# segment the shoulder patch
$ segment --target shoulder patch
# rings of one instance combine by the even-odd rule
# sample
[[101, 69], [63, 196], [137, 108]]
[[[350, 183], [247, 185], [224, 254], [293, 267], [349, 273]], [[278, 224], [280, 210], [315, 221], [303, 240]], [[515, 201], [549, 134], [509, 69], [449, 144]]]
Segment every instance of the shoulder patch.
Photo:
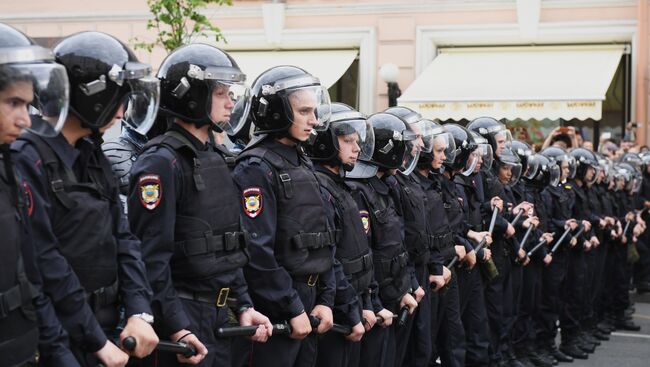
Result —
[[25, 193], [25, 197], [26, 203], [25, 201], [28, 216], [32, 217], [31, 216], [33, 212], [34, 207], [34, 203], [32, 194], [31, 189], [29, 185], [26, 181], [23, 181], [23, 188]]
[[251, 188], [244, 189], [242, 193], [243, 201], [243, 208], [245, 213], [251, 218], [255, 218], [261, 213], [262, 209], [262, 193], [260, 187], [249, 187]]
[[154, 174], [145, 174], [139, 177], [138, 184], [140, 191], [140, 202], [146, 209], [151, 210], [155, 209], [159, 205], [161, 201], [163, 192], [162, 187], [159, 176]]
[[368, 234], [370, 229], [370, 220], [368, 211], [364, 210], [360, 210], [362, 211], [359, 211], [360, 217], [365, 233]]

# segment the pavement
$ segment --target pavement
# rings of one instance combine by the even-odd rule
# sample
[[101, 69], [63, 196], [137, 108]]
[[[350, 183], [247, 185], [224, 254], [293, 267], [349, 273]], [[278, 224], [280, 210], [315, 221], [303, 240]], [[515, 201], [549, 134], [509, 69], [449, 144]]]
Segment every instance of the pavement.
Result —
[[635, 304], [636, 313], [633, 316], [635, 323], [641, 326], [640, 332], [623, 332], [616, 331], [610, 335], [610, 340], [603, 342], [596, 350], [594, 354], [590, 354], [588, 360], [576, 360], [572, 363], [561, 363], [560, 366], [573, 367], [650, 367], [650, 294], [638, 295], [632, 293], [631, 297]]

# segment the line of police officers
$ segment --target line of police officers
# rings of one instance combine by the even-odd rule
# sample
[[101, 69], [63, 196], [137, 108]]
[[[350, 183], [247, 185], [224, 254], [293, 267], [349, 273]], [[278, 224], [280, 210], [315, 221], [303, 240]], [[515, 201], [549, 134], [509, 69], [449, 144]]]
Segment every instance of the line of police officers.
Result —
[[[342, 103], [330, 103], [328, 93], [316, 77], [296, 66], [277, 66], [261, 74], [248, 89], [237, 63], [226, 52], [204, 44], [189, 44], [170, 53], [153, 78], [150, 65], [139, 62], [130, 49], [111, 35], [87, 31], [66, 37], [51, 51], [38, 46], [22, 33], [0, 23], [0, 224], [3, 236], [0, 287], [0, 366], [44, 365], [61, 366], [171, 366], [188, 363], [206, 366], [430, 366], [439, 358], [443, 366], [549, 366], [587, 356], [614, 328], [639, 329], [630, 320], [628, 292], [634, 249], [645, 228], [640, 173], [650, 158], [630, 154], [617, 164], [588, 150], [550, 147], [537, 154], [524, 142], [513, 141], [505, 125], [491, 118], [477, 118], [466, 127], [427, 120], [408, 108], [395, 107], [368, 117]], [[191, 345], [197, 353], [189, 357], [156, 350], [159, 339]], [[229, 325], [254, 326], [251, 337], [220, 338], [218, 330]], [[118, 119], [123, 124], [121, 137], [102, 146], [102, 134]], [[217, 142], [222, 131], [243, 146], [237, 155]], [[273, 335], [279, 323], [288, 327], [289, 335]], [[348, 326], [347, 333], [332, 332], [334, 323]], [[135, 348], [120, 347], [128, 336], [135, 340]], [[562, 336], [559, 348], [554, 344], [559, 325]]]

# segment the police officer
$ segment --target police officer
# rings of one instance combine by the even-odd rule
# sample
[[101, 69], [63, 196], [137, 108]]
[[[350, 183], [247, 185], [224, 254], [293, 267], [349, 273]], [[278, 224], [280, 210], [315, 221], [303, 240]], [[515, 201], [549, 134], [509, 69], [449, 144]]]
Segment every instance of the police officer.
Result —
[[[418, 303], [418, 307], [406, 326], [398, 329], [397, 340], [407, 339], [409, 344], [400, 343], [397, 351], [396, 364], [401, 365], [424, 365], [429, 361], [431, 354], [431, 321], [429, 275], [428, 266], [431, 256], [432, 239], [429, 224], [427, 202], [421, 179], [414, 171], [419, 160], [413, 160], [412, 167], [404, 167], [395, 176], [395, 190], [399, 191], [399, 204], [404, 220], [405, 244], [415, 271], [417, 283], [413, 284], [415, 298]], [[420, 114], [406, 107], [391, 107], [384, 112], [400, 117], [408, 124], [410, 130], [417, 135], [415, 148], [419, 154], [431, 154], [433, 146], [433, 130], [435, 126], [433, 122], [422, 118]]]
[[[404, 245], [403, 228], [398, 195], [393, 177], [399, 168], [410, 167], [416, 162], [416, 135], [408, 129], [407, 123], [397, 116], [386, 113], [376, 113], [367, 118], [373, 127], [375, 135], [375, 148], [370, 159], [359, 162], [347, 176], [347, 183], [368, 209], [367, 213], [362, 213], [362, 220], [369, 220], [372, 226], [371, 238], [375, 279], [379, 283], [380, 309], [387, 309], [391, 315], [407, 309], [411, 315], [417, 306], [417, 302], [411, 294], [417, 281], [413, 267], [409, 263], [408, 253]], [[394, 366], [397, 362], [395, 358], [398, 346], [409, 341], [396, 339], [395, 334], [400, 326], [394, 322], [391, 327], [374, 329], [364, 336], [361, 366]], [[379, 315], [386, 319], [383, 312]]]
[[309, 156], [315, 163], [316, 176], [322, 189], [332, 197], [327, 203], [331, 202], [334, 213], [333, 221], [339, 233], [336, 245], [336, 258], [341, 264], [344, 277], [340, 279], [337, 271], [337, 286], [334, 310], [334, 320], [342, 324], [352, 326], [352, 334], [345, 336], [334, 333], [326, 333], [319, 340], [317, 366], [358, 366], [361, 356], [361, 336], [377, 323], [371, 299], [372, 292], [376, 294], [377, 285], [373, 275], [372, 254], [366, 231], [370, 226], [370, 222], [363, 223], [359, 214], [359, 209], [344, 180], [345, 174], [353, 169], [358, 158], [370, 159], [374, 148], [374, 132], [363, 114], [342, 103], [332, 103], [332, 115], [329, 128], [324, 131], [318, 131], [313, 143], [306, 147]]
[[557, 332], [557, 321], [565, 322], [562, 315], [564, 311], [564, 301], [562, 290], [568, 271], [568, 250], [578, 242], [570, 236], [561, 243], [557, 243], [566, 229], [577, 230], [578, 226], [577, 220], [573, 219], [572, 208], [574, 200], [570, 194], [571, 186], [567, 185], [567, 180], [571, 179], [575, 173], [572, 164], [573, 159], [562, 149], [558, 147], [549, 147], [543, 150], [540, 154], [557, 164], [560, 168], [560, 183], [556, 186], [550, 186], [541, 193], [544, 202], [550, 213], [550, 219], [548, 225], [550, 232], [554, 233], [553, 251], [551, 252], [552, 262], [543, 269], [542, 294], [537, 329], [538, 347], [542, 348], [560, 362], [572, 362], [574, 357], [579, 358], [586, 358], [586, 354], [575, 345], [571, 344], [562, 344], [562, 350], [558, 349], [555, 343]]
[[82, 32], [63, 39], [54, 49], [56, 61], [65, 67], [69, 78], [70, 110], [61, 133], [54, 137], [44, 137], [31, 133], [24, 134], [12, 147], [16, 152], [17, 164], [25, 174], [31, 188], [33, 204], [31, 215], [45, 290], [52, 300], [59, 318], [70, 335], [71, 347], [80, 364], [93, 367], [99, 361], [108, 366], [122, 366], [129, 357], [111, 341], [119, 318], [117, 308], [118, 298], [124, 303], [126, 324], [120, 338], [134, 336], [137, 346], [132, 355], [142, 357], [151, 353], [159, 340], [149, 324], [152, 320], [150, 304], [151, 296], [140, 251], [140, 242], [131, 234], [118, 197], [118, 188], [108, 162], [101, 151], [98, 140], [121, 113], [123, 99], [137, 93], [148, 99], [146, 119], [154, 119], [158, 84], [150, 79], [150, 65], [139, 63], [131, 51], [114, 37], [98, 32]]
[[[481, 249], [476, 251], [477, 265], [473, 268], [466, 267], [457, 271], [460, 295], [461, 318], [465, 332], [466, 344], [466, 366], [487, 366], [489, 362], [488, 350], [489, 346], [489, 333], [484, 291], [484, 280], [480, 270], [486, 269], [487, 263], [492, 261], [491, 250], [487, 247], [491, 244], [491, 240]], [[461, 174], [454, 177], [457, 190], [468, 223], [472, 231], [481, 232], [484, 226], [483, 213], [481, 207], [484, 201], [484, 194], [482, 190], [482, 174], [491, 169], [493, 154], [491, 146], [486, 139], [474, 131], [469, 131], [478, 146], [476, 152], [478, 160], [475, 169], [466, 176]], [[478, 244], [473, 241], [469, 243], [476, 249]]]
[[208, 144], [211, 131], [228, 130], [244, 121], [230, 119], [233, 109], [246, 108], [248, 89], [244, 84], [245, 76], [227, 53], [209, 45], [193, 44], [174, 50], [162, 63], [157, 74], [161, 84], [161, 114], [175, 121], [166, 133], [151, 140], [132, 168], [132, 179], [129, 200], [129, 219], [134, 232], [141, 237], [148, 278], [154, 292], [153, 306], [158, 320], [156, 327], [160, 335], [194, 345], [199, 353], [191, 358], [169, 355], [157, 355], [151, 365], [175, 366], [177, 362], [209, 365], [230, 365], [230, 340], [216, 340], [215, 330], [228, 322], [227, 299], [232, 296], [236, 301], [233, 309], [241, 325], [261, 325], [252, 339], [264, 342], [273, 329], [268, 319], [255, 310], [248, 294], [242, 270], [249, 257], [246, 247], [247, 235], [240, 227], [239, 195], [226, 160], [228, 156], [225, 147]]
[[[522, 176], [524, 200], [534, 205], [534, 213], [539, 222], [526, 244], [521, 244], [527, 252], [536, 251], [531, 255], [529, 264], [523, 268], [522, 283], [519, 311], [513, 330], [513, 341], [515, 345], [515, 353], [521, 361], [529, 360], [534, 365], [542, 367], [549, 367], [557, 362], [541, 348], [537, 348], [536, 341], [535, 323], [539, 314], [539, 306], [542, 288], [542, 269], [550, 264], [552, 257], [548, 254], [553, 238], [552, 234], [548, 231], [549, 211], [542, 197], [543, 190], [549, 186], [555, 186], [559, 183], [560, 175], [560, 168], [556, 163], [539, 154], [530, 155], [526, 157], [528, 169], [526, 173]], [[530, 148], [522, 142], [513, 141], [512, 146], [520, 157], [526, 155], [525, 151]], [[545, 242], [541, 247], [536, 247], [541, 240]]]
[[[3, 243], [0, 249], [0, 303], [3, 307], [0, 311], [0, 353], [3, 357], [0, 366], [18, 366], [33, 365], [37, 348], [41, 365], [48, 366], [79, 366], [68, 348], [67, 336], [57, 318], [49, 298], [44, 295], [41, 290], [42, 280], [36, 264], [35, 248], [29, 230], [29, 215], [32, 208], [30, 186], [20, 178], [14, 167], [9, 146], [23, 130], [30, 127], [37, 133], [44, 135], [54, 135], [59, 131], [65, 118], [68, 100], [66, 88], [67, 77], [64, 69], [53, 62], [53, 56], [50, 51], [35, 45], [33, 41], [19, 31], [0, 23], [0, 126], [0, 232], [3, 236]], [[39, 118], [32, 124], [29, 113], [30, 105], [52, 118], [50, 123]]]
[[318, 333], [325, 333], [332, 325], [332, 312], [336, 285], [332, 268], [336, 231], [328, 222], [322, 195], [310, 160], [302, 153], [301, 144], [308, 141], [314, 129], [326, 128], [330, 113], [329, 95], [318, 79], [296, 66], [278, 66], [265, 71], [253, 82], [251, 111], [252, 119], [260, 135], [239, 154], [234, 176], [240, 191], [244, 216], [244, 226], [251, 234], [250, 250], [251, 260], [244, 270], [252, 300], [274, 322], [288, 321], [292, 330], [290, 337], [274, 337], [265, 344], [256, 344], [252, 347], [251, 358], [252, 365], [279, 366], [312, 365], [316, 357], [316, 335], [310, 335], [312, 330], [309, 315], [321, 320], [314, 328]]
[[[450, 241], [453, 245], [453, 251], [446, 250], [445, 264], [449, 264], [455, 256], [462, 262], [466, 262], [470, 269], [474, 268], [476, 261], [476, 254], [468, 239], [470, 233], [476, 233], [471, 236], [478, 244], [482, 238], [476, 232], [472, 231], [468, 222], [468, 218], [463, 208], [458, 190], [454, 181], [456, 174], [468, 175], [473, 172], [479, 160], [476, 150], [478, 146], [468, 130], [456, 124], [447, 124], [443, 126], [453, 139], [456, 147], [453, 161], [443, 162], [443, 170], [432, 170], [431, 176], [438, 185], [442, 199], [449, 227], [452, 231]], [[465, 334], [461, 319], [461, 312], [459, 282], [460, 277], [457, 271], [452, 273], [452, 277], [442, 298], [437, 317], [438, 327], [436, 342], [441, 360], [443, 365], [460, 366], [465, 365]], [[469, 289], [471, 281], [464, 283]], [[467, 279], [466, 274], [462, 274], [463, 278]]]

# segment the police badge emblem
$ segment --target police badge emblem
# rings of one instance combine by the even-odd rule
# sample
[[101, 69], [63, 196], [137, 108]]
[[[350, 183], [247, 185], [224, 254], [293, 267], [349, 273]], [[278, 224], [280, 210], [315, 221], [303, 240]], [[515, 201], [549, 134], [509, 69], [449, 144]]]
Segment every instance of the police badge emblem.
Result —
[[140, 202], [146, 209], [151, 210], [155, 209], [159, 204], [161, 200], [162, 196], [162, 188], [159, 176], [152, 174], [147, 174], [140, 177], [138, 182], [140, 190]]
[[244, 190], [243, 193], [243, 203], [244, 211], [250, 218], [254, 218], [260, 214], [262, 210], [262, 193], [260, 188], [256, 187], [252, 187]]
[[363, 228], [366, 234], [368, 234], [370, 227], [370, 223], [369, 214], [367, 211], [363, 210], [359, 212]]

